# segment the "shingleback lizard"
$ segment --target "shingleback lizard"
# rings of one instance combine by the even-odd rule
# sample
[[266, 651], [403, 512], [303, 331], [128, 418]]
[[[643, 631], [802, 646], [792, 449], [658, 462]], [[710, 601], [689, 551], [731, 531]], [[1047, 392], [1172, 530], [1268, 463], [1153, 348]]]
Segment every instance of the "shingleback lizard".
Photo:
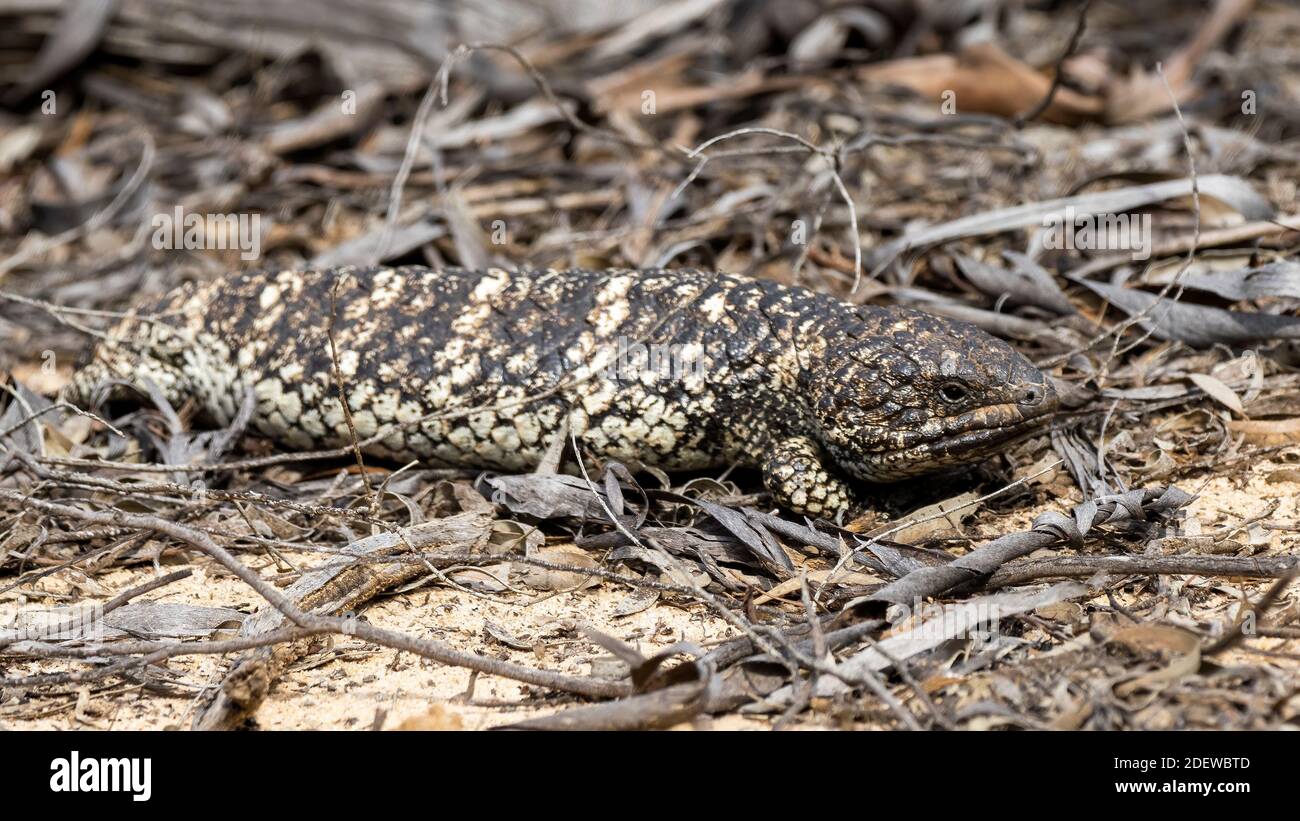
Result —
[[341, 447], [352, 441], [337, 387], [344, 384], [355, 430], [369, 455], [428, 464], [519, 470], [538, 464], [555, 437], [571, 433], [588, 454], [675, 471], [737, 465], [758, 467], [776, 502], [795, 512], [833, 517], [858, 504], [849, 480], [891, 481], [978, 461], [1042, 424], [1058, 405], [1049, 380], [1010, 346], [970, 325], [907, 309], [858, 306], [810, 290], [732, 275], [688, 270], [528, 271], [370, 267], [238, 274], [197, 286], [191, 284], [140, 306], [98, 345], [65, 394], [83, 407], [152, 382], [173, 405], [192, 398], [214, 424], [229, 424], [251, 387], [257, 399], [250, 426], [283, 447], [297, 450]]

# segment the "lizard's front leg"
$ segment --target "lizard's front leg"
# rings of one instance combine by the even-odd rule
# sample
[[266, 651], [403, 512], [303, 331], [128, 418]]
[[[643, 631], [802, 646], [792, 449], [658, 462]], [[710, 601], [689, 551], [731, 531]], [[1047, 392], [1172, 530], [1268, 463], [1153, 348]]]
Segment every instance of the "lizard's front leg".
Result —
[[847, 513], [856, 503], [855, 495], [847, 483], [825, 467], [825, 456], [819, 444], [809, 437], [797, 436], [776, 442], [763, 461], [761, 467], [764, 484], [779, 505], [795, 512], [834, 520], [842, 513]]

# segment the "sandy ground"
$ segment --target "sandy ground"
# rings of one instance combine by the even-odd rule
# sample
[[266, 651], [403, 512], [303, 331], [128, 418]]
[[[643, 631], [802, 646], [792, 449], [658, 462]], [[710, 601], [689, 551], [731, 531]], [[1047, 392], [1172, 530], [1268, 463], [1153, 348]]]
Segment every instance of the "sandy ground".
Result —
[[[614, 667], [609, 655], [574, 629], [585, 622], [651, 653], [684, 639], [708, 647], [731, 635], [731, 628], [696, 604], [660, 601], [648, 609], [622, 617], [614, 614], [630, 592], [618, 583], [605, 582], [580, 591], [545, 593], [526, 591], [475, 595], [444, 587], [426, 587], [374, 601], [363, 613], [374, 624], [406, 631], [500, 658], [580, 676]], [[470, 672], [338, 636], [323, 652], [310, 655], [285, 676], [257, 715], [257, 725], [266, 729], [394, 729], [400, 727], [483, 729], [562, 708], [571, 701], [516, 682], [485, 676], [471, 686]], [[93, 693], [87, 688], [68, 687], [61, 697], [29, 700], [10, 692], [0, 694], [0, 729], [170, 729], [188, 727], [199, 691], [224, 669], [220, 657], [195, 655], [170, 661], [171, 691], [161, 695], [131, 684]], [[1268, 555], [1300, 549], [1300, 488], [1294, 464], [1260, 461], [1237, 477], [1190, 478], [1179, 486], [1199, 494], [1182, 525], [1184, 534], [1213, 533], [1267, 514], [1266, 519], [1231, 536], [1246, 546], [1241, 554]], [[1166, 614], [1167, 621], [1191, 623], [1231, 619], [1242, 595], [1257, 597], [1265, 583], [1194, 577], [1172, 577], [1170, 583], [1194, 603], [1193, 612]], [[257, 598], [233, 578], [215, 574], [210, 566], [198, 566], [193, 576], [153, 594], [156, 600], [251, 610]], [[1296, 671], [1300, 640], [1258, 639], [1232, 654], [1245, 663], [1260, 664], [1259, 654], [1248, 648], [1282, 652], [1269, 662]], [[148, 569], [116, 570], [97, 576], [101, 601], [148, 578], [154, 571]], [[62, 669], [57, 663], [18, 663], [0, 658], [0, 674], [10, 677]], [[766, 719], [730, 716], [700, 724], [713, 728], [765, 728]], [[40, 588], [57, 595], [85, 579], [59, 574], [41, 581]], [[1277, 604], [1272, 616], [1283, 621], [1300, 617], [1294, 592]], [[1024, 527], [1040, 510], [1026, 510], [996, 520], [997, 528]], [[532, 649], [515, 649], [487, 634], [489, 622], [495, 631]], [[813, 714], [804, 726], [818, 726], [827, 720]], [[0, 604], [13, 604], [11, 592], [0, 598]], [[310, 563], [310, 556], [290, 560]]]

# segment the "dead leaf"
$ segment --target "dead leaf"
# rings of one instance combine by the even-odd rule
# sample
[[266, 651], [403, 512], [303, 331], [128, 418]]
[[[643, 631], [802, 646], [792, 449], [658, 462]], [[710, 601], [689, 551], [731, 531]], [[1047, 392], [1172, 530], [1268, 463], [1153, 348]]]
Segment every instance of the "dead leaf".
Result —
[[1191, 373], [1186, 377], [1208, 395], [1235, 413], [1245, 416], [1245, 412], [1242, 402], [1235, 392], [1227, 385], [1215, 377], [1204, 374]]
[[[921, 249], [961, 238], [994, 234], [1024, 228], [1038, 228], [1050, 222], [1060, 222], [1068, 216], [1079, 218], [1101, 214], [1117, 214], [1144, 206], [1188, 196], [1192, 193], [1192, 179], [1182, 178], [1027, 203], [962, 217], [934, 226], [920, 226], [881, 246], [872, 255], [874, 268], [890, 262], [904, 252]], [[1211, 196], [1250, 220], [1271, 219], [1275, 214], [1274, 207], [1243, 178], [1230, 175], [1209, 174], [1198, 176], [1196, 186], [1203, 203]], [[1097, 284], [1085, 279], [1082, 284], [1091, 286]]]
[[[533, 589], [544, 591], [564, 591], [590, 588], [600, 585], [601, 578], [573, 571], [548, 569], [531, 565], [519, 564], [515, 568], [521, 583]], [[599, 563], [588, 554], [571, 547], [556, 547], [539, 550], [534, 553], [533, 558], [555, 564], [584, 568], [599, 568]]]
[[1164, 61], [1164, 78], [1155, 72], [1138, 72], [1125, 81], [1114, 84], [1107, 90], [1106, 115], [1108, 121], [1114, 123], [1138, 122], [1173, 109], [1175, 99], [1180, 104], [1194, 98], [1200, 91], [1193, 78], [1195, 67], [1209, 50], [1225, 37], [1253, 8], [1255, 0], [1218, 0], [1212, 13], [1190, 41]]
[[[958, 111], [985, 113], [1014, 118], [1031, 110], [1047, 95], [1051, 85], [1050, 78], [1008, 55], [992, 42], [982, 42], [965, 48], [957, 55], [935, 55], [897, 60], [871, 65], [858, 72], [859, 79], [875, 86], [902, 86], [937, 104], [953, 99]], [[1041, 118], [1048, 122], [1067, 125], [1100, 119], [1106, 109], [1101, 99], [1088, 97], [1066, 88], [1060, 88]]]
[[[897, 542], [910, 545], [919, 543], [939, 533], [959, 531], [962, 522], [974, 515], [981, 506], [972, 502], [979, 496], [971, 491], [956, 496], [924, 507], [912, 512], [904, 519], [916, 522], [890, 534], [890, 538]], [[891, 522], [866, 533], [868, 537], [882, 535], [898, 527], [898, 522]]]
[[[843, 572], [835, 573], [831, 570], [818, 570], [805, 574], [809, 584], [820, 584], [830, 580], [837, 584], [857, 586], [863, 586], [883, 583], [883, 579], [875, 575], [857, 572]], [[779, 599], [800, 589], [800, 578], [790, 578], [757, 596], [754, 600], [755, 605]]]
[[1231, 420], [1226, 423], [1231, 432], [1244, 434], [1247, 443], [1261, 445], [1280, 445], [1300, 443], [1300, 417], [1277, 420]]
[[1081, 280], [1081, 284], [1092, 290], [1132, 317], [1141, 317], [1137, 323], [1158, 339], [1181, 341], [1196, 347], [1208, 347], [1216, 343], [1241, 344], [1266, 340], [1300, 337], [1300, 317], [1243, 311], [1233, 311], [1191, 304], [1139, 290], [1109, 283]]
[[1168, 663], [1160, 669], [1133, 677], [1114, 686], [1115, 694], [1124, 697], [1142, 690], [1155, 690], [1195, 672], [1199, 669], [1201, 661], [1199, 637], [1189, 631], [1170, 625], [1149, 623], [1128, 626], [1116, 631], [1108, 641], [1122, 646], [1139, 655], [1157, 655], [1161, 660], [1168, 659]]
[[1269, 472], [1265, 477], [1265, 482], [1271, 484], [1288, 483], [1300, 483], [1300, 469], [1296, 468], [1285, 468]]
[[21, 75], [23, 79], [10, 93], [8, 99], [11, 104], [15, 104], [33, 91], [46, 87], [49, 83], [77, 65], [95, 49], [117, 9], [118, 0], [78, 0], [64, 5], [63, 13], [53, 34], [44, 41], [34, 64], [25, 67]]

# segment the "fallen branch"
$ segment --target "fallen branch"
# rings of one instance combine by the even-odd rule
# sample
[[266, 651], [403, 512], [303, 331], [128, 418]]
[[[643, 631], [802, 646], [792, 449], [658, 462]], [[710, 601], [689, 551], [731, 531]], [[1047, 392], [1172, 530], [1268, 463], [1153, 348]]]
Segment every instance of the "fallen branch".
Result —
[[873, 604], [909, 604], [986, 579], [1008, 561], [1063, 542], [1079, 545], [1094, 527], [1126, 520], [1143, 521], [1148, 516], [1168, 513], [1186, 505], [1193, 497], [1174, 487], [1160, 487], [1101, 497], [1075, 506], [1070, 517], [1057, 512], [1045, 513], [1036, 518], [1031, 529], [1003, 536], [945, 565], [919, 568], [874, 593], [850, 602], [849, 606]]
[[296, 626], [313, 631], [346, 634], [393, 649], [410, 652], [438, 662], [590, 697], [616, 697], [630, 693], [630, 687], [624, 683], [561, 674], [488, 658], [456, 649], [442, 642], [416, 638], [399, 632], [377, 628], [354, 619], [318, 615], [305, 612], [283, 593], [242, 563], [205, 533], [152, 516], [116, 510], [97, 512], [32, 498], [12, 490], [0, 489], [0, 498], [19, 505], [102, 525], [120, 525], [157, 532], [178, 539], [212, 558], [259, 594]]
[[[428, 571], [430, 564], [398, 560], [383, 561], [387, 554], [435, 546], [452, 549], [458, 553], [469, 553], [484, 546], [490, 529], [490, 518], [481, 513], [463, 513], [391, 533], [383, 533], [349, 544], [335, 557], [306, 572], [284, 593], [305, 611], [338, 616], [356, 610], [380, 592], [406, 582]], [[207, 730], [236, 728], [255, 713], [284, 669], [310, 650], [309, 642], [301, 639], [292, 642], [270, 645], [234, 662], [194, 718], [192, 728]], [[241, 624], [240, 637], [249, 638], [278, 631], [286, 626], [287, 616], [275, 607], [264, 606]]]
[[1254, 578], [1276, 578], [1284, 576], [1300, 567], [1300, 556], [1248, 557], [1229, 557], [1190, 555], [1183, 556], [1077, 556], [1030, 560], [1008, 564], [992, 574], [985, 586], [991, 588], [1014, 586], [1049, 577], [1089, 577], [1100, 572], [1118, 576], [1131, 575], [1191, 575]]

